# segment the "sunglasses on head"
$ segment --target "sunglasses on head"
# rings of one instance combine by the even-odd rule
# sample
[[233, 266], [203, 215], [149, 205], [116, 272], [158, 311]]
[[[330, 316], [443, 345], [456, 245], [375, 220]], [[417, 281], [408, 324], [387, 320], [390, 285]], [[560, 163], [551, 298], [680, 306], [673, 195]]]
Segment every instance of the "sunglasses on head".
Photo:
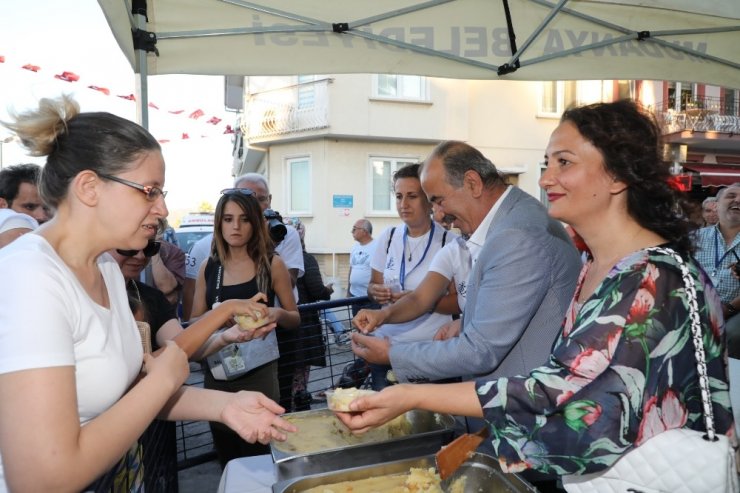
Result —
[[132, 257], [137, 255], [141, 251], [148, 258], [153, 256], [157, 254], [160, 250], [161, 242], [152, 240], [149, 240], [148, 244], [144, 249], [140, 250], [126, 250], [118, 249], [116, 250], [118, 254], [127, 257]]
[[225, 189], [220, 192], [223, 195], [232, 195], [239, 194], [247, 196], [255, 196], [255, 192], [253, 190], [245, 188], [227, 188], [229, 189]]

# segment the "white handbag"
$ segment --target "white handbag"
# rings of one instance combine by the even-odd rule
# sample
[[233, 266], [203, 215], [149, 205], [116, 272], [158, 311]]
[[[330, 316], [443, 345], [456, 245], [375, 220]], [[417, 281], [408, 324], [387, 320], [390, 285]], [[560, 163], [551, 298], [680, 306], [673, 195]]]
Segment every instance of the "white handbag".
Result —
[[706, 433], [688, 429], [672, 429], [659, 434], [625, 454], [609, 468], [598, 473], [562, 476], [564, 490], [571, 493], [738, 493], [738, 478], [733, 447], [727, 436], [715, 434], [714, 422], [694, 281], [681, 257], [673, 250], [655, 247], [653, 250], [673, 257], [680, 266], [688, 297], [694, 347], [703, 405]]

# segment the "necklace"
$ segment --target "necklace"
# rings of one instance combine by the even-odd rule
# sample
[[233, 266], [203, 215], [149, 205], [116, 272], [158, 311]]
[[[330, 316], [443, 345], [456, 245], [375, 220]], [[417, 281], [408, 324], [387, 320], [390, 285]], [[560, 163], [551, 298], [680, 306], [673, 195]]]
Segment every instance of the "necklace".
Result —
[[413, 255], [424, 242], [422, 240], [425, 235], [414, 239], [412, 247], [412, 239], [407, 237], [407, 241], [409, 249], [407, 261], [411, 263], [413, 259]]

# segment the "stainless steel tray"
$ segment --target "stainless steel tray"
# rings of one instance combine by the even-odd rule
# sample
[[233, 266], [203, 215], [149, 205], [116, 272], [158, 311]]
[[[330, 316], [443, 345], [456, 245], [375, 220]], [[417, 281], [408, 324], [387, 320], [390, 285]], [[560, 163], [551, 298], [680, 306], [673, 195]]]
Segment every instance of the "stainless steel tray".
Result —
[[[453, 439], [455, 419], [450, 415], [414, 410], [405, 414], [411, 426], [410, 434], [389, 440], [351, 445], [308, 453], [292, 453], [280, 449], [280, 444], [270, 443], [271, 454], [276, 467], [276, 472], [278, 481], [319, 473], [421, 456], [434, 453]], [[295, 413], [288, 416], [302, 417], [334, 415], [328, 408]]]
[[[515, 474], [508, 474], [501, 472], [497, 459], [481, 453], [475, 453], [449, 478], [442, 483], [444, 492], [456, 480], [461, 477], [465, 477], [464, 493], [536, 493], [537, 489]], [[382, 463], [368, 466], [350, 468], [343, 470], [311, 475], [277, 482], [272, 487], [273, 493], [299, 493], [313, 487], [332, 484], [344, 481], [355, 481], [363, 479], [391, 474], [407, 473], [412, 467], [418, 467], [425, 468], [434, 467], [434, 454], [427, 456]]]

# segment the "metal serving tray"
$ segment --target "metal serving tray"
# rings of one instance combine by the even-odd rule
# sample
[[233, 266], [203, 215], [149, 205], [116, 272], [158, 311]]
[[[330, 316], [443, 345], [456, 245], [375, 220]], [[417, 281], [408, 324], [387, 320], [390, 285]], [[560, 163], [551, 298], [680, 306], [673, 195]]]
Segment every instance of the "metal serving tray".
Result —
[[[278, 481], [315, 474], [390, 461], [422, 456], [434, 453], [453, 439], [455, 422], [451, 415], [434, 413], [426, 411], [414, 410], [405, 414], [410, 424], [410, 434], [404, 436], [381, 441], [352, 445], [306, 453], [287, 452], [280, 449], [281, 444], [270, 443], [271, 454], [276, 467], [276, 472]], [[328, 408], [302, 412], [292, 413], [288, 416], [302, 417], [334, 415]]]
[[[474, 453], [451, 477], [441, 483], [443, 490], [447, 491], [451, 484], [461, 477], [465, 477], [464, 493], [537, 493], [536, 488], [515, 474], [507, 474], [502, 472], [496, 458], [480, 453]], [[313, 487], [332, 484], [345, 481], [354, 481], [391, 474], [407, 473], [413, 467], [429, 468], [434, 466], [434, 455], [427, 456], [347, 469], [276, 482], [272, 487], [273, 493], [299, 493]]]

